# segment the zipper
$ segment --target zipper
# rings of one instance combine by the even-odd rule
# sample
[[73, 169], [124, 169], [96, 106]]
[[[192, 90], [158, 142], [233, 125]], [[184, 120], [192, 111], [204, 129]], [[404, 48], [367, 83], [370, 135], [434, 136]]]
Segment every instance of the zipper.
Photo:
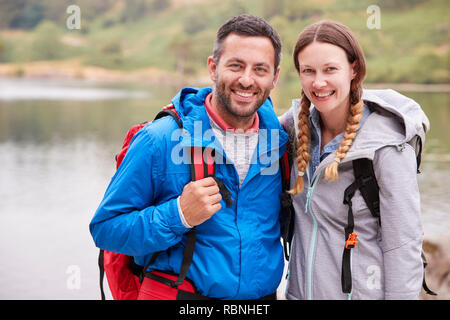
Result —
[[[352, 262], [353, 258], [353, 250], [351, 250], [350, 253], [350, 271], [352, 274], [352, 266], [353, 262], [352, 264], [353, 260]], [[352, 290], [351, 292], [347, 294], [347, 300], [352, 300]]]
[[312, 300], [312, 277], [313, 257], [314, 253], [318, 227], [317, 220], [312, 210], [311, 205], [311, 200], [312, 194], [320, 176], [320, 172], [315, 178], [312, 185], [308, 190], [306, 204], [305, 209], [305, 213], [309, 212], [312, 218], [313, 222], [313, 229], [310, 244], [308, 258], [308, 264], [307, 285], [307, 300]]

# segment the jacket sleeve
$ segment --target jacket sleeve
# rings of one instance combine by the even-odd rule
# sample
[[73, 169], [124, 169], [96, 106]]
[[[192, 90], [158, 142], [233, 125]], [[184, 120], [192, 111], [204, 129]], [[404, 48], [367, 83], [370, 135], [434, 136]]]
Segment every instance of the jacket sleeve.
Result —
[[163, 182], [164, 155], [160, 141], [154, 141], [158, 138], [143, 129], [137, 133], [131, 142], [128, 152], [112, 179], [100, 204], [90, 224], [90, 231], [97, 247], [110, 251], [135, 256], [139, 256], [167, 249], [180, 241], [183, 234], [189, 230], [183, 226], [178, 212], [176, 196], [168, 201], [156, 204], [158, 196], [156, 186], [161, 186]]
[[374, 169], [380, 189], [381, 241], [384, 260], [384, 273], [385, 299], [418, 299], [423, 279], [423, 267], [421, 256], [423, 234], [421, 221], [420, 202], [420, 196], [417, 179], [416, 157], [413, 148], [408, 144], [404, 144], [403, 148], [389, 147], [382, 148], [377, 152], [378, 161], [374, 162]]

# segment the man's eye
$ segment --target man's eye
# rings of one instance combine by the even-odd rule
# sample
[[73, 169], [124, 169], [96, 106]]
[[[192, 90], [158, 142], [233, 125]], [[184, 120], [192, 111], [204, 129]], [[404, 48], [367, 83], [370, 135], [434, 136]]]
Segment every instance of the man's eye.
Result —
[[257, 67], [256, 70], [258, 73], [266, 73], [267, 72], [266, 68], [262, 67]]

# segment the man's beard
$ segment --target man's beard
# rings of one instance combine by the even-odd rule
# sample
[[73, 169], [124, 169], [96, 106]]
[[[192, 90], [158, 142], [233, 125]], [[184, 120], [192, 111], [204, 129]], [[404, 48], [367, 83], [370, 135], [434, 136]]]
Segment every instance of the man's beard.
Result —
[[[269, 95], [270, 90], [261, 94], [261, 90], [259, 89], [257, 94], [261, 97], [256, 100], [251, 108], [240, 108], [239, 105], [233, 105], [231, 99], [231, 88], [228, 93], [226, 90], [226, 84], [222, 81], [219, 80], [216, 85], [216, 90], [218, 101], [222, 108], [230, 114], [236, 117], [243, 119], [252, 117], [265, 101]], [[247, 90], [250, 88], [245, 88], [239, 85], [237, 89]]]

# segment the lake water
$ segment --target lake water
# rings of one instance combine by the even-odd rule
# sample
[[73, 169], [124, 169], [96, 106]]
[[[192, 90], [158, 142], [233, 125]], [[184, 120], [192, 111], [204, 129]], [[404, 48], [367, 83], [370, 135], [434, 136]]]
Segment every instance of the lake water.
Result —
[[[152, 119], [159, 109], [170, 101], [178, 88], [152, 88], [96, 84], [88, 82], [44, 80], [0, 79], [0, 299], [99, 299], [97, 258], [98, 252], [94, 245], [88, 229], [88, 225], [115, 170], [114, 156], [120, 149], [124, 135], [131, 125]], [[405, 93], [421, 104], [431, 122], [431, 130], [428, 134], [423, 158], [422, 173], [419, 177], [425, 237], [436, 239], [450, 236], [450, 114], [449, 93]], [[296, 92], [289, 92], [277, 87], [272, 96], [280, 114], [290, 106], [290, 100], [297, 96]]]

